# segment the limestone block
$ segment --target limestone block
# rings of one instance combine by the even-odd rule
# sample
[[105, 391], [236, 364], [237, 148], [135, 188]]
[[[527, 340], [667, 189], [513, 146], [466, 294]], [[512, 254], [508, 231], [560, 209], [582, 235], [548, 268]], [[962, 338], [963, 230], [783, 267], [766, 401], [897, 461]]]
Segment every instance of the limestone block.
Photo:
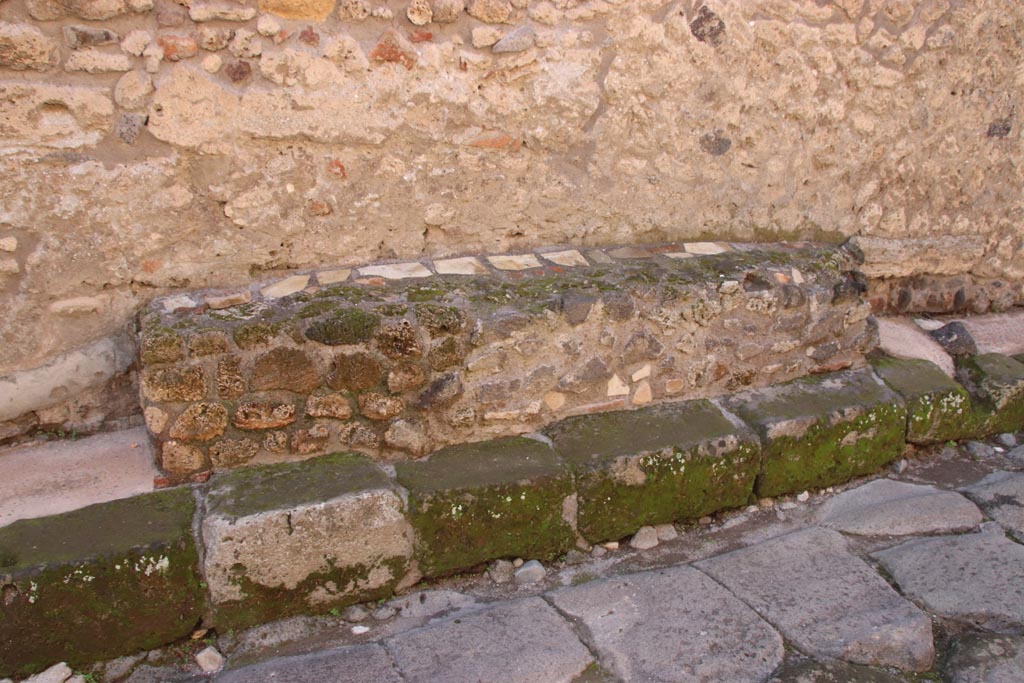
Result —
[[972, 437], [976, 435], [970, 396], [964, 388], [952, 380], [937, 366], [925, 360], [880, 359], [874, 363], [874, 370], [889, 386], [903, 397], [907, 410], [907, 442], [921, 444], [938, 443]]
[[957, 363], [956, 376], [971, 395], [980, 432], [985, 434], [1015, 432], [1024, 428], [1024, 363], [1000, 354], [990, 353], [959, 359]]
[[763, 445], [763, 469], [754, 490], [758, 497], [774, 496], [842, 482], [856, 476], [872, 473], [901, 455], [905, 442], [907, 412], [902, 398], [886, 386], [869, 370], [863, 369], [816, 376], [765, 389], [742, 392], [732, 396], [726, 402], [727, 407], [756, 429]]
[[71, 149], [95, 145], [111, 129], [114, 110], [109, 89], [105, 88], [8, 82], [0, 84], [0, 139], [6, 146], [21, 146]]
[[191, 530], [195, 506], [191, 490], [181, 488], [95, 505], [60, 515], [16, 522], [0, 530], [0, 576], [5, 576], [4, 600], [0, 607], [0, 675], [26, 675], [61, 660], [76, 668], [95, 662], [157, 647], [189, 635], [202, 614], [204, 602], [198, 570], [198, 557]]
[[641, 527], [686, 519], [697, 519], [712, 512], [745, 504], [751, 493], [760, 467], [760, 445], [753, 432], [728, 416], [706, 399], [629, 411], [572, 417], [544, 429], [559, 453], [574, 469], [578, 494], [578, 525], [581, 535], [592, 543], [622, 538]]
[[365, 457], [339, 453], [301, 462], [246, 468], [214, 477], [207, 501], [208, 513], [201, 526], [205, 552], [204, 569], [218, 625], [238, 628], [296, 613], [325, 612], [332, 608], [386, 596], [409, 574], [413, 545], [413, 531], [403, 514], [403, 502], [383, 472]]
[[55, 64], [58, 45], [56, 41], [46, 36], [37, 28], [31, 25], [0, 22], [0, 66], [17, 70], [29, 69], [42, 71], [50, 68]]
[[409, 491], [410, 518], [418, 537], [416, 555], [422, 569], [427, 576], [439, 576], [495, 558], [517, 556], [548, 560], [573, 547], [575, 535], [570, 522], [563, 518], [564, 501], [573, 492], [569, 471], [550, 447], [540, 441], [519, 437], [505, 439], [449, 447], [435, 453], [425, 460], [397, 465], [398, 482]]

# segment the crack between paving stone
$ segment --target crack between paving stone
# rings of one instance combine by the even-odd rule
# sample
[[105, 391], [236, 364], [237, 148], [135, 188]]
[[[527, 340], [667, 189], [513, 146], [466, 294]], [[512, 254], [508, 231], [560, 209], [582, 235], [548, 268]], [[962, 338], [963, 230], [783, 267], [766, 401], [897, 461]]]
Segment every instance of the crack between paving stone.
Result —
[[[550, 597], [547, 592], [538, 596], [552, 608], [562, 619], [568, 623], [575, 636], [588, 651], [596, 663], [608, 674], [613, 677], [616, 683], [625, 683], [615, 670], [608, 666], [601, 656], [592, 633], [582, 620], [576, 618], [560, 609]], [[579, 679], [578, 675], [574, 680]]]
[[384, 651], [392, 665], [394, 670], [402, 681], [408, 681], [409, 679], [405, 676], [405, 672], [400, 667], [388, 643], [388, 640], [384, 640], [378, 641], [381, 647]]

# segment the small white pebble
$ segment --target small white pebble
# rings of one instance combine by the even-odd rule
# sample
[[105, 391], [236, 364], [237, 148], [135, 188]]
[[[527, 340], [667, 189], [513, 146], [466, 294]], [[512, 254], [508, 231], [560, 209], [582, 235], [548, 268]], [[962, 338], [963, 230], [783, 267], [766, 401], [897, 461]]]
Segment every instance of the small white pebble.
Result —
[[635, 533], [630, 542], [631, 547], [638, 550], [645, 550], [653, 548], [659, 544], [659, 540], [657, 532], [654, 527], [648, 526], [643, 526]]
[[834, 493], [834, 487], [829, 486], [831, 487], [826, 488], [826, 492], [829, 493]]
[[770, 508], [774, 507], [775, 503], [774, 499], [770, 497], [766, 497], [759, 500], [759, 506], [763, 508]]
[[596, 558], [600, 558], [606, 555], [608, 551], [605, 547], [599, 546], [594, 546], [591, 551], [591, 555]]
[[755, 505], [750, 505], [745, 508], [744, 512], [749, 513], [757, 512], [759, 508]]
[[618, 550], [619, 546], [619, 542], [612, 541], [611, 542], [607, 542], [602, 545], [608, 550]]
[[675, 540], [678, 536], [678, 533], [673, 524], [663, 524], [654, 526], [657, 533], [658, 540], [664, 542]]
[[221, 653], [213, 646], [208, 646], [195, 655], [195, 660], [204, 673], [213, 673], [221, 670], [225, 664], [225, 659]]
[[791, 510], [796, 508], [797, 504], [791, 501], [785, 501], [779, 505], [781, 510]]
[[699, 519], [699, 524], [704, 525], [708, 525], [712, 524], [713, 520], [713, 518], [709, 516], [704, 516]]
[[810, 496], [809, 491], [804, 491], [797, 495], [797, 501], [801, 502], [805, 502], [809, 500]]
[[518, 568], [523, 566], [524, 562], [525, 561], [521, 558], [517, 558], [513, 560], [513, 567]]
[[351, 632], [356, 635], [364, 634], [370, 631], [369, 627], [362, 625], [357, 625], [352, 627]]

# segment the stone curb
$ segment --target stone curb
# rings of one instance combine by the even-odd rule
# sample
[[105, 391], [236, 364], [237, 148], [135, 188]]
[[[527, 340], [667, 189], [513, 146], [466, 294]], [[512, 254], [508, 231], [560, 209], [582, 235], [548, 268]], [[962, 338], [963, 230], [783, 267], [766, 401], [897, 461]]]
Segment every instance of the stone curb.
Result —
[[[989, 356], [964, 362], [970, 370], [969, 404], [954, 409], [955, 416], [983, 415], [978, 419], [951, 420], [948, 411], [918, 411], [939, 370], [911, 361], [880, 361], [878, 373], [870, 368], [827, 374], [730, 396], [713, 403], [703, 400], [653, 406], [642, 410], [573, 417], [551, 425], [533, 439], [515, 438], [443, 449], [428, 458], [390, 470], [358, 455], [339, 455], [229, 472], [194, 490], [204, 499], [190, 533], [177, 543], [200, 549], [205, 563], [180, 579], [205, 589], [188, 600], [196, 614], [205, 604], [206, 626], [241, 626], [300, 612], [324, 612], [371, 597], [383, 597], [428, 577], [468, 570], [498, 557], [521, 556], [551, 559], [574, 547], [627, 535], [645, 524], [691, 519], [749, 501], [750, 497], [800, 492], [807, 486], [828, 486], [876, 470], [900, 456], [908, 436], [971, 438], [1009, 427], [1024, 427], [1018, 413], [1024, 394], [1024, 365], [1012, 358]], [[111, 563], [134, 547], [128, 537], [115, 550], [79, 549], [64, 520], [82, 512], [16, 523], [0, 530], [0, 578], [6, 599], [0, 606], [0, 675], [30, 673], [58, 661], [81, 663], [134, 650], [140, 645], [126, 639], [119, 653], [110, 640], [92, 650], [85, 630], [56, 627], [67, 615], [33, 608], [52, 599], [46, 592], [59, 586], [59, 579], [33, 587], [25, 580], [59, 566], [62, 577], [99, 562]], [[138, 575], [136, 583], [120, 588], [117, 617], [128, 627], [145, 633], [148, 625], [135, 622], [140, 609], [181, 615], [180, 599], [145, 592], [148, 575]], [[18, 545], [30, 525], [44, 527], [54, 550], [25, 558]], [[84, 604], [81, 618], [108, 624], [114, 613], [109, 603], [98, 600]], [[145, 505], [146, 496], [86, 508], [99, 519], [123, 505]], [[45, 658], [11, 646], [34, 638], [48, 642]], [[907, 384], [908, 374], [920, 370], [927, 390]], [[95, 533], [120, 536], [119, 527], [97, 522]], [[194, 622], [165, 633], [166, 641], [184, 636]], [[961, 397], [955, 386], [944, 385], [937, 391]], [[601, 505], [627, 508], [602, 516]], [[149, 495], [183, 495], [187, 487]], [[319, 552], [332, 543], [337, 547], [325, 556]]]

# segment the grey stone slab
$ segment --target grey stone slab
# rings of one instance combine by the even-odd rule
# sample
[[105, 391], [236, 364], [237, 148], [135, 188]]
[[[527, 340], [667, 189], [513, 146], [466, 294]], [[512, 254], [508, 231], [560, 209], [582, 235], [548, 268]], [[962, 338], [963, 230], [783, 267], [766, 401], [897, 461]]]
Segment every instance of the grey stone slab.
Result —
[[223, 673], [214, 679], [218, 683], [254, 683], [260, 681], [272, 681], [276, 683], [404, 683], [391, 659], [383, 647], [376, 643], [296, 656], [279, 658]]
[[762, 682], [784, 659], [782, 637], [750, 608], [704, 574], [690, 567], [679, 566], [597, 581], [553, 592], [550, 597], [560, 610], [582, 621], [589, 631], [603, 663], [623, 680], [665, 683], [690, 681]]
[[946, 679], [951, 683], [1019, 683], [1024, 680], [1024, 638], [1017, 636], [1004, 636], [984, 634], [969, 634], [957, 640], [952, 647], [944, 669]]
[[890, 666], [913, 671], [928, 670], [935, 654], [929, 617], [898, 594], [866, 563], [848, 552], [846, 540], [837, 532], [819, 528], [809, 528], [700, 562], [696, 566], [716, 579], [780, 630], [798, 648], [814, 658], [833, 658], [874, 666]]
[[1000, 471], [994, 472], [975, 484], [961, 489], [965, 494], [980, 505], [990, 517], [1019, 537], [1024, 539], [1024, 473]]
[[966, 621], [994, 631], [1020, 629], [1024, 624], [1024, 547], [1011, 541], [997, 530], [980, 533], [913, 540], [873, 555], [895, 579], [905, 594], [921, 601], [928, 610], [941, 615]]
[[1003, 313], [973, 316], [959, 320], [970, 333], [977, 346], [980, 353], [998, 353], [1009, 355], [1024, 353], [1024, 311], [1019, 310]]
[[808, 660], [783, 667], [768, 683], [907, 683], [908, 679], [901, 675], [896, 675], [884, 669], [863, 666], [835, 660], [822, 662]]
[[480, 612], [434, 624], [398, 635], [384, 642], [398, 665], [407, 683], [478, 683], [482, 681], [500, 681], [504, 683], [569, 683], [594, 661], [568, 623], [540, 597], [506, 603]]
[[885, 479], [879, 479], [841, 494], [825, 503], [819, 512], [818, 519], [824, 525], [846, 533], [869, 536], [898, 536], [971, 530], [981, 523], [983, 515], [975, 505], [958, 493], [942, 490], [931, 486], [912, 484]]

